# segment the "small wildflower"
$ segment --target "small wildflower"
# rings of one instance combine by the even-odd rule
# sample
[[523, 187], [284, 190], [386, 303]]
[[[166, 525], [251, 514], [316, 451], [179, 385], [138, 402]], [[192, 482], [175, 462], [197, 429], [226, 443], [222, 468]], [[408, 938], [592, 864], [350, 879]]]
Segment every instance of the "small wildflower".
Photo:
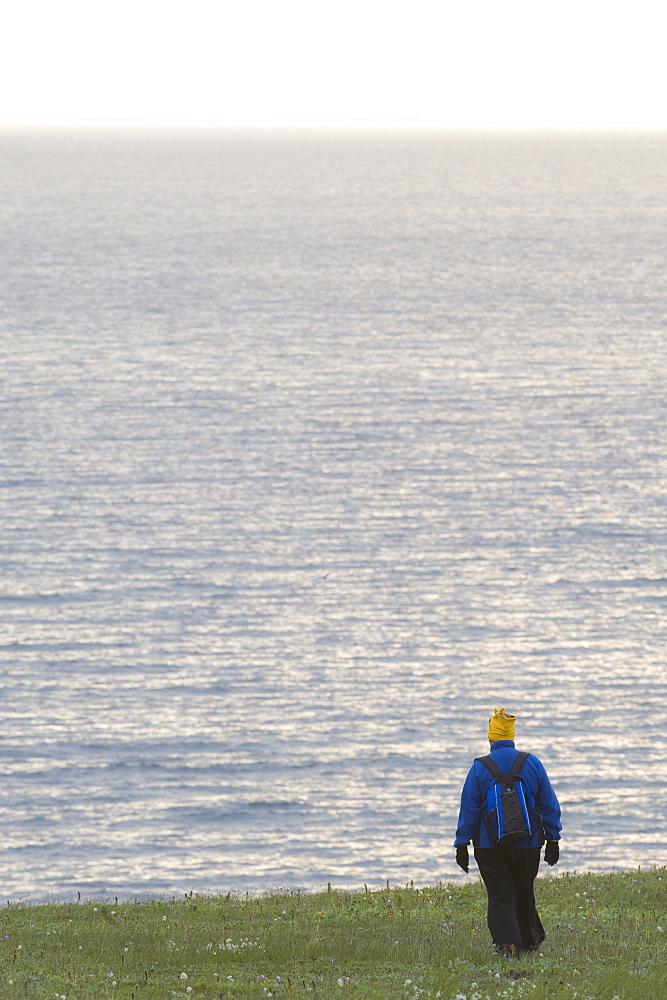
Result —
[[188, 976], [186, 972], [182, 972], [179, 977], [183, 980], [187, 980], [188, 978]]
[[337, 984], [339, 987], [343, 987], [344, 986], [344, 982], [343, 978], [338, 978], [337, 980]]

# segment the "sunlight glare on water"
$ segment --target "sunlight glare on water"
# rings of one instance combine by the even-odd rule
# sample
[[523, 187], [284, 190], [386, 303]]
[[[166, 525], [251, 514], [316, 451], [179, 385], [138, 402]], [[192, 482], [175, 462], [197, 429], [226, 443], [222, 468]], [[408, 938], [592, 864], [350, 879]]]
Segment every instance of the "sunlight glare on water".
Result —
[[517, 742], [544, 760], [564, 807], [563, 867], [580, 870], [667, 863], [666, 806], [667, 751], [665, 610], [667, 605], [665, 335], [666, 137], [661, 134], [558, 134], [149, 132], [4, 131], [0, 148], [3, 404], [0, 446], [2, 749], [2, 856], [7, 898], [106, 893], [140, 894], [406, 882], [458, 877], [452, 847], [460, 789], [472, 757], [485, 752], [486, 720], [496, 704], [518, 713]]

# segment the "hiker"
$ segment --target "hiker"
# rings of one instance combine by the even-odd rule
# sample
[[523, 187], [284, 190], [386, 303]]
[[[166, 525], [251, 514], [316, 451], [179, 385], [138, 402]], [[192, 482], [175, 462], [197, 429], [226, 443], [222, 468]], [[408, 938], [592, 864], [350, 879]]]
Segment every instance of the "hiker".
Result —
[[[488, 729], [490, 756], [474, 760], [463, 787], [459, 820], [454, 843], [457, 863], [465, 872], [469, 871], [468, 842], [473, 841], [475, 858], [488, 895], [488, 925], [496, 951], [504, 956], [537, 949], [546, 936], [536, 909], [533, 884], [539, 868], [541, 847], [547, 841], [543, 860], [552, 867], [559, 860], [560, 807], [544, 767], [538, 758], [530, 754], [519, 754], [515, 747], [515, 716], [496, 708]], [[506, 788], [514, 809], [488, 808], [498, 804], [501, 788]], [[498, 783], [492, 772], [506, 776], [513, 767], [520, 768], [520, 779]], [[515, 825], [518, 829], [508, 834], [506, 829]], [[519, 822], [512, 818], [520, 813]]]

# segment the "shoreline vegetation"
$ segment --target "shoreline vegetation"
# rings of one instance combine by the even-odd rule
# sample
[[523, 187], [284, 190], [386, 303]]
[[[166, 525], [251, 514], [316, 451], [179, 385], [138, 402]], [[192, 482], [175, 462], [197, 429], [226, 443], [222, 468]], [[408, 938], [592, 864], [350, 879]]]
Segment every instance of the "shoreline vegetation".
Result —
[[96, 900], [7, 905], [0, 910], [0, 998], [58, 998], [62, 1000], [245, 1000], [497, 1000], [547, 1000], [659, 1000], [667, 995], [667, 868], [598, 874], [566, 874], [536, 880], [537, 905], [548, 936], [538, 952], [506, 958], [494, 954], [486, 924], [486, 894], [480, 881], [419, 888], [412, 885], [369, 891], [279, 892], [258, 896], [227, 894], [141, 901]]

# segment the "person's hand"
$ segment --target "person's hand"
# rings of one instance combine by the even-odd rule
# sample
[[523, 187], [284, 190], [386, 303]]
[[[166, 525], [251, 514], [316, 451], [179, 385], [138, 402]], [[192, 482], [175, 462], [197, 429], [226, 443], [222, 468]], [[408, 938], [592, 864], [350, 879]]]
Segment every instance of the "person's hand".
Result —
[[463, 869], [466, 873], [469, 872], [469, 854], [467, 845], [460, 845], [456, 847], [456, 864]]
[[553, 866], [559, 861], [559, 845], [558, 841], [547, 841], [544, 854], [544, 860], [548, 865]]

